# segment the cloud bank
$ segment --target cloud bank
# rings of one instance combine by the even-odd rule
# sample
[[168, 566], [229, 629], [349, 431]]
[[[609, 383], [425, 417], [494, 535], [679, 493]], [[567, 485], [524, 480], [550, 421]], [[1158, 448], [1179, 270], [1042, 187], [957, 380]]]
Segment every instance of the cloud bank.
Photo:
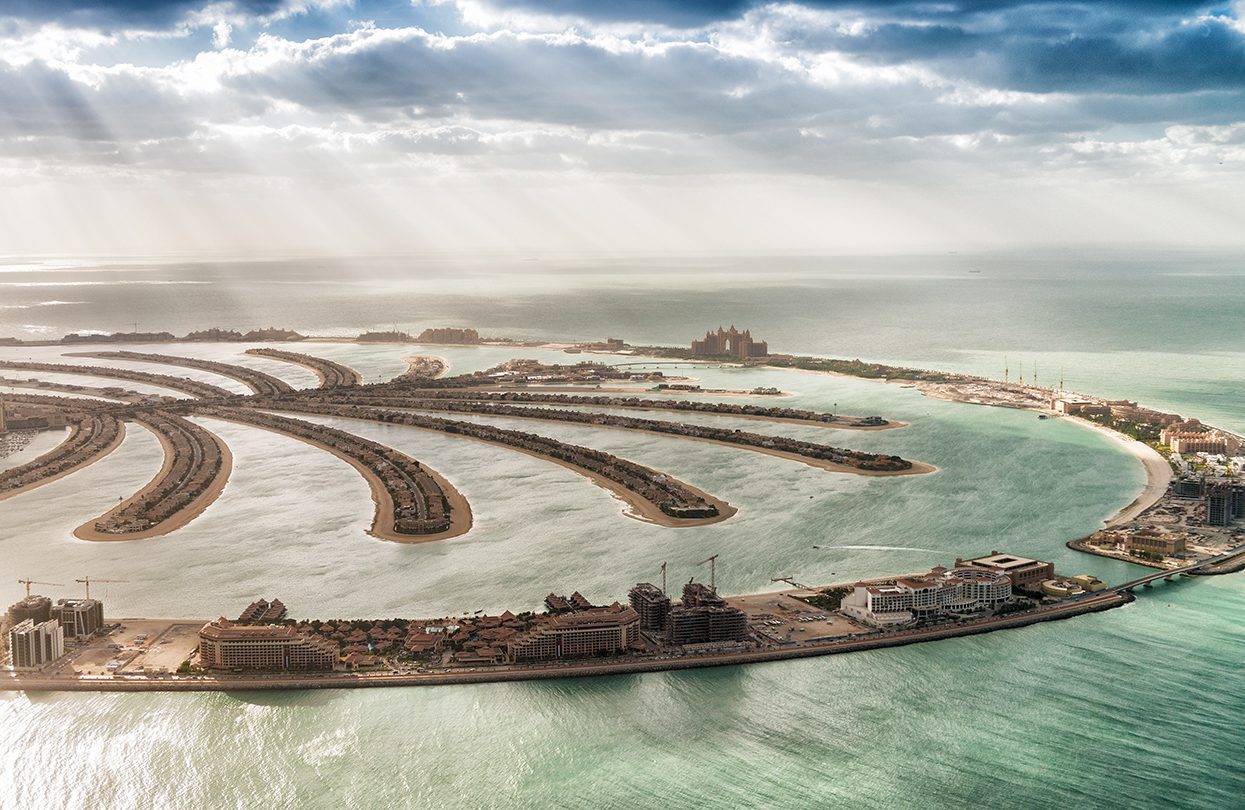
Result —
[[0, 233], [12, 251], [234, 249], [545, 249], [831, 250], [1146, 241], [1188, 245], [1239, 245], [1245, 158], [1245, 31], [1240, 4], [1185, 2], [733, 2], [465, 0], [403, 4], [365, 0], [93, 0], [18, 1], [0, 9], [0, 171], [12, 192], [0, 206]]

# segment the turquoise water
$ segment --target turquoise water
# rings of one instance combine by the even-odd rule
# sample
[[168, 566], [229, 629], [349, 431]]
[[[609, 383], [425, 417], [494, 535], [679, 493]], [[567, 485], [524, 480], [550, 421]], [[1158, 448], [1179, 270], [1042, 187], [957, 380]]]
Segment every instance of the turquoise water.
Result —
[[[1099, 806], [1241, 806], [1245, 783], [1241, 770], [1245, 578], [1225, 577], [1156, 587], [1126, 609], [1023, 630], [876, 652], [756, 666], [554, 683], [282, 694], [0, 696], [0, 807], [271, 807], [750, 806], [1045, 807], [1076, 802]], [[938, 474], [892, 480], [845, 476], [734, 449], [616, 431], [490, 419], [598, 446], [670, 472], [739, 506], [737, 518], [712, 526], [670, 531], [628, 519], [619, 501], [567, 470], [497, 448], [389, 426], [326, 419], [414, 454], [448, 476], [473, 502], [477, 527], [459, 540], [416, 547], [367, 538], [371, 509], [366, 486], [346, 464], [300, 443], [232, 424], [202, 420], [231, 444], [236, 470], [223, 495], [198, 521], [168, 537], [128, 544], [89, 544], [71, 538], [72, 529], [146, 481], [159, 465], [158, 443], [136, 428], [112, 456], [76, 475], [0, 505], [0, 601], [19, 597], [16, 575], [67, 583], [84, 574], [130, 581], [103, 587], [111, 615], [232, 615], [256, 596], [279, 596], [300, 616], [422, 615], [535, 607], [554, 588], [608, 599], [669, 561], [672, 578], [705, 574], [695, 563], [719, 552], [721, 586], [732, 592], [766, 591], [775, 575], [822, 583], [926, 567], [994, 547], [1054, 560], [1060, 569], [1122, 580], [1138, 569], [1064, 548], [1133, 498], [1144, 478], [1138, 464], [1095, 433], [1023, 413], [928, 400], [909, 388], [796, 372], [718, 369], [696, 372], [708, 386], [774, 385], [798, 394], [784, 403], [892, 416], [912, 426], [875, 434], [783, 425], [781, 431], [915, 458], [938, 465]], [[784, 349], [984, 371], [1006, 350], [1067, 367], [1070, 384], [1092, 392], [1127, 394], [1239, 428], [1242, 285], [1230, 257], [1185, 257], [1167, 269], [1121, 257], [975, 266], [962, 256], [831, 267], [832, 261], [792, 260], [776, 285], [746, 274], [769, 265], [731, 264], [712, 296], [699, 292], [713, 264], [602, 263], [577, 276], [562, 267], [481, 268], [441, 286], [372, 266], [345, 285], [317, 284], [316, 269], [286, 264], [244, 281], [236, 267], [213, 268], [205, 285], [92, 286], [7, 288], [59, 300], [109, 301], [92, 320], [66, 304], [0, 312], [0, 318], [51, 329], [116, 328], [107, 318], [178, 330], [216, 323], [231, 301], [237, 326], [274, 323], [322, 332], [372, 327], [423, 328], [435, 303], [453, 314], [442, 319], [518, 336], [668, 341], [732, 319]], [[374, 380], [402, 371], [404, 348], [326, 344], [305, 349], [350, 362]], [[567, 359], [555, 351], [438, 347], [459, 372], [517, 355]], [[297, 369], [237, 355], [238, 346], [179, 347], [178, 351], [254, 365], [305, 384]], [[59, 349], [0, 350], [5, 357], [55, 357]], [[312, 294], [339, 302], [331, 312], [303, 306]], [[89, 763], [88, 779], [58, 765], [77, 757]], [[126, 271], [176, 279], [191, 268]], [[644, 296], [625, 289], [624, 278], [661, 288]], [[714, 421], [756, 430], [759, 422]]]

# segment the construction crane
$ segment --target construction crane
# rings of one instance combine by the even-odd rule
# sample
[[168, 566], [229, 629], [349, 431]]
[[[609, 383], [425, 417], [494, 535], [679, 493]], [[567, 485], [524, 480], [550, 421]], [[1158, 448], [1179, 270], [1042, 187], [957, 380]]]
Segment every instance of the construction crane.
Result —
[[81, 583], [85, 585], [86, 593], [86, 598], [90, 600], [90, 586], [92, 582], [105, 583], [121, 583], [130, 582], [127, 580], [100, 579], [93, 579], [88, 576], [81, 579], [76, 579], [76, 583]]
[[667, 562], [663, 561], [660, 567], [662, 576], [662, 593], [665, 594], [667, 587]]
[[26, 596], [31, 597], [31, 585], [36, 584], [60, 587], [65, 587], [59, 583], [55, 583], [35, 581], [28, 578], [26, 579], [18, 579], [19, 584], [25, 584]]
[[709, 563], [711, 567], [711, 579], [710, 586], [712, 591], [716, 594], [716, 560], [719, 555], [715, 554], [705, 560], [701, 561], [698, 565]]
[[818, 590], [817, 588], [800, 583], [796, 581], [790, 576], [779, 576], [771, 579], [770, 582], [785, 582], [796, 588], [804, 590], [814, 591]]

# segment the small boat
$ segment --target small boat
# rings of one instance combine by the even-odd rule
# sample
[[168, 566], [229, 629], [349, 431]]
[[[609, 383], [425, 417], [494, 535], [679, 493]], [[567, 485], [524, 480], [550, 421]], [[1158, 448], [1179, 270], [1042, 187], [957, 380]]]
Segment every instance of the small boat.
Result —
[[1045, 420], [1049, 418], [1050, 417], [1046, 414], [1039, 414], [1037, 419], [1044, 420]]

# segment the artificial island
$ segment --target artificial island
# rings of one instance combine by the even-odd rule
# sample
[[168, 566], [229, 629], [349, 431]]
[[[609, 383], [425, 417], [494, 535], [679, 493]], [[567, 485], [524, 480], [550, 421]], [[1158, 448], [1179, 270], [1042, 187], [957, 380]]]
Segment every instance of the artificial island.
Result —
[[[338, 687], [494, 681], [681, 669], [850, 652], [1004, 629], [1118, 607], [1155, 581], [1234, 571], [1245, 565], [1245, 482], [1239, 480], [1241, 437], [1194, 421], [1140, 407], [1025, 384], [847, 361], [768, 354], [768, 344], [734, 328], [710, 331], [688, 349], [629, 347], [621, 341], [559, 345], [566, 351], [799, 368], [901, 382], [934, 397], [1039, 411], [1042, 418], [1073, 418], [1122, 440], [1145, 462], [1150, 481], [1143, 493], [1100, 532], [1069, 541], [1070, 548], [1148, 565], [1159, 571], [1113, 586], [1085, 574], [1056, 573], [1050, 563], [994, 551], [923, 572], [858, 582], [811, 587], [782, 576], [782, 591], [744, 596], [718, 595], [713, 556], [708, 584], [689, 580], [673, 600], [662, 563], [662, 585], [643, 583], [599, 605], [579, 594], [546, 597], [546, 611], [451, 617], [376, 619], [291, 619], [280, 600], [257, 600], [232, 620], [104, 619], [102, 602], [88, 598], [52, 600], [29, 593], [5, 615], [11, 667], [0, 687], [36, 690], [177, 690]], [[38, 430], [63, 430], [65, 441], [36, 459], [0, 472], [0, 501], [70, 474], [111, 453], [134, 423], [159, 437], [165, 461], [151, 482], [74, 532], [87, 541], [143, 540], [171, 533], [207, 509], [225, 485], [233, 463], [226, 443], [190, 417], [232, 421], [292, 437], [346, 460], [368, 481], [374, 501], [373, 537], [403, 543], [445, 541], [468, 533], [472, 524], [470, 504], [443, 475], [402, 452], [306, 417], [377, 422], [503, 446], [574, 470], [621, 499], [629, 516], [669, 529], [725, 521], [737, 511], [728, 502], [665, 473], [599, 450], [463, 418], [487, 416], [634, 431], [725, 445], [841, 473], [895, 477], [935, 471], [919, 461], [775, 435], [655, 417], [655, 413], [728, 417], [854, 430], [886, 430], [904, 425], [880, 416], [852, 416], [759, 404], [729, 404], [685, 397], [716, 393], [773, 398], [781, 391], [726, 392], [688, 384], [648, 363], [581, 361], [561, 365], [517, 359], [478, 373], [451, 375], [443, 357], [410, 356], [405, 374], [367, 385], [358, 371], [324, 357], [268, 347], [247, 349], [244, 354], [301, 366], [315, 374], [318, 386], [302, 390], [253, 367], [157, 352], [100, 351], [68, 353], [93, 364], [0, 361], [0, 370], [37, 376], [0, 380], [0, 386], [43, 393], [8, 393], [0, 405], [0, 454], [19, 448]], [[304, 336], [272, 328], [243, 335], [210, 329], [178, 339], [167, 333], [110, 336], [96, 342], [300, 341]], [[480, 344], [474, 329], [429, 329], [415, 339], [405, 333], [364, 333], [357, 342]], [[196, 369], [232, 380], [251, 392], [243, 395], [195, 378], [136, 369], [124, 363]], [[56, 381], [71, 373], [159, 388], [181, 397]], [[62, 344], [93, 342], [71, 335]]]

